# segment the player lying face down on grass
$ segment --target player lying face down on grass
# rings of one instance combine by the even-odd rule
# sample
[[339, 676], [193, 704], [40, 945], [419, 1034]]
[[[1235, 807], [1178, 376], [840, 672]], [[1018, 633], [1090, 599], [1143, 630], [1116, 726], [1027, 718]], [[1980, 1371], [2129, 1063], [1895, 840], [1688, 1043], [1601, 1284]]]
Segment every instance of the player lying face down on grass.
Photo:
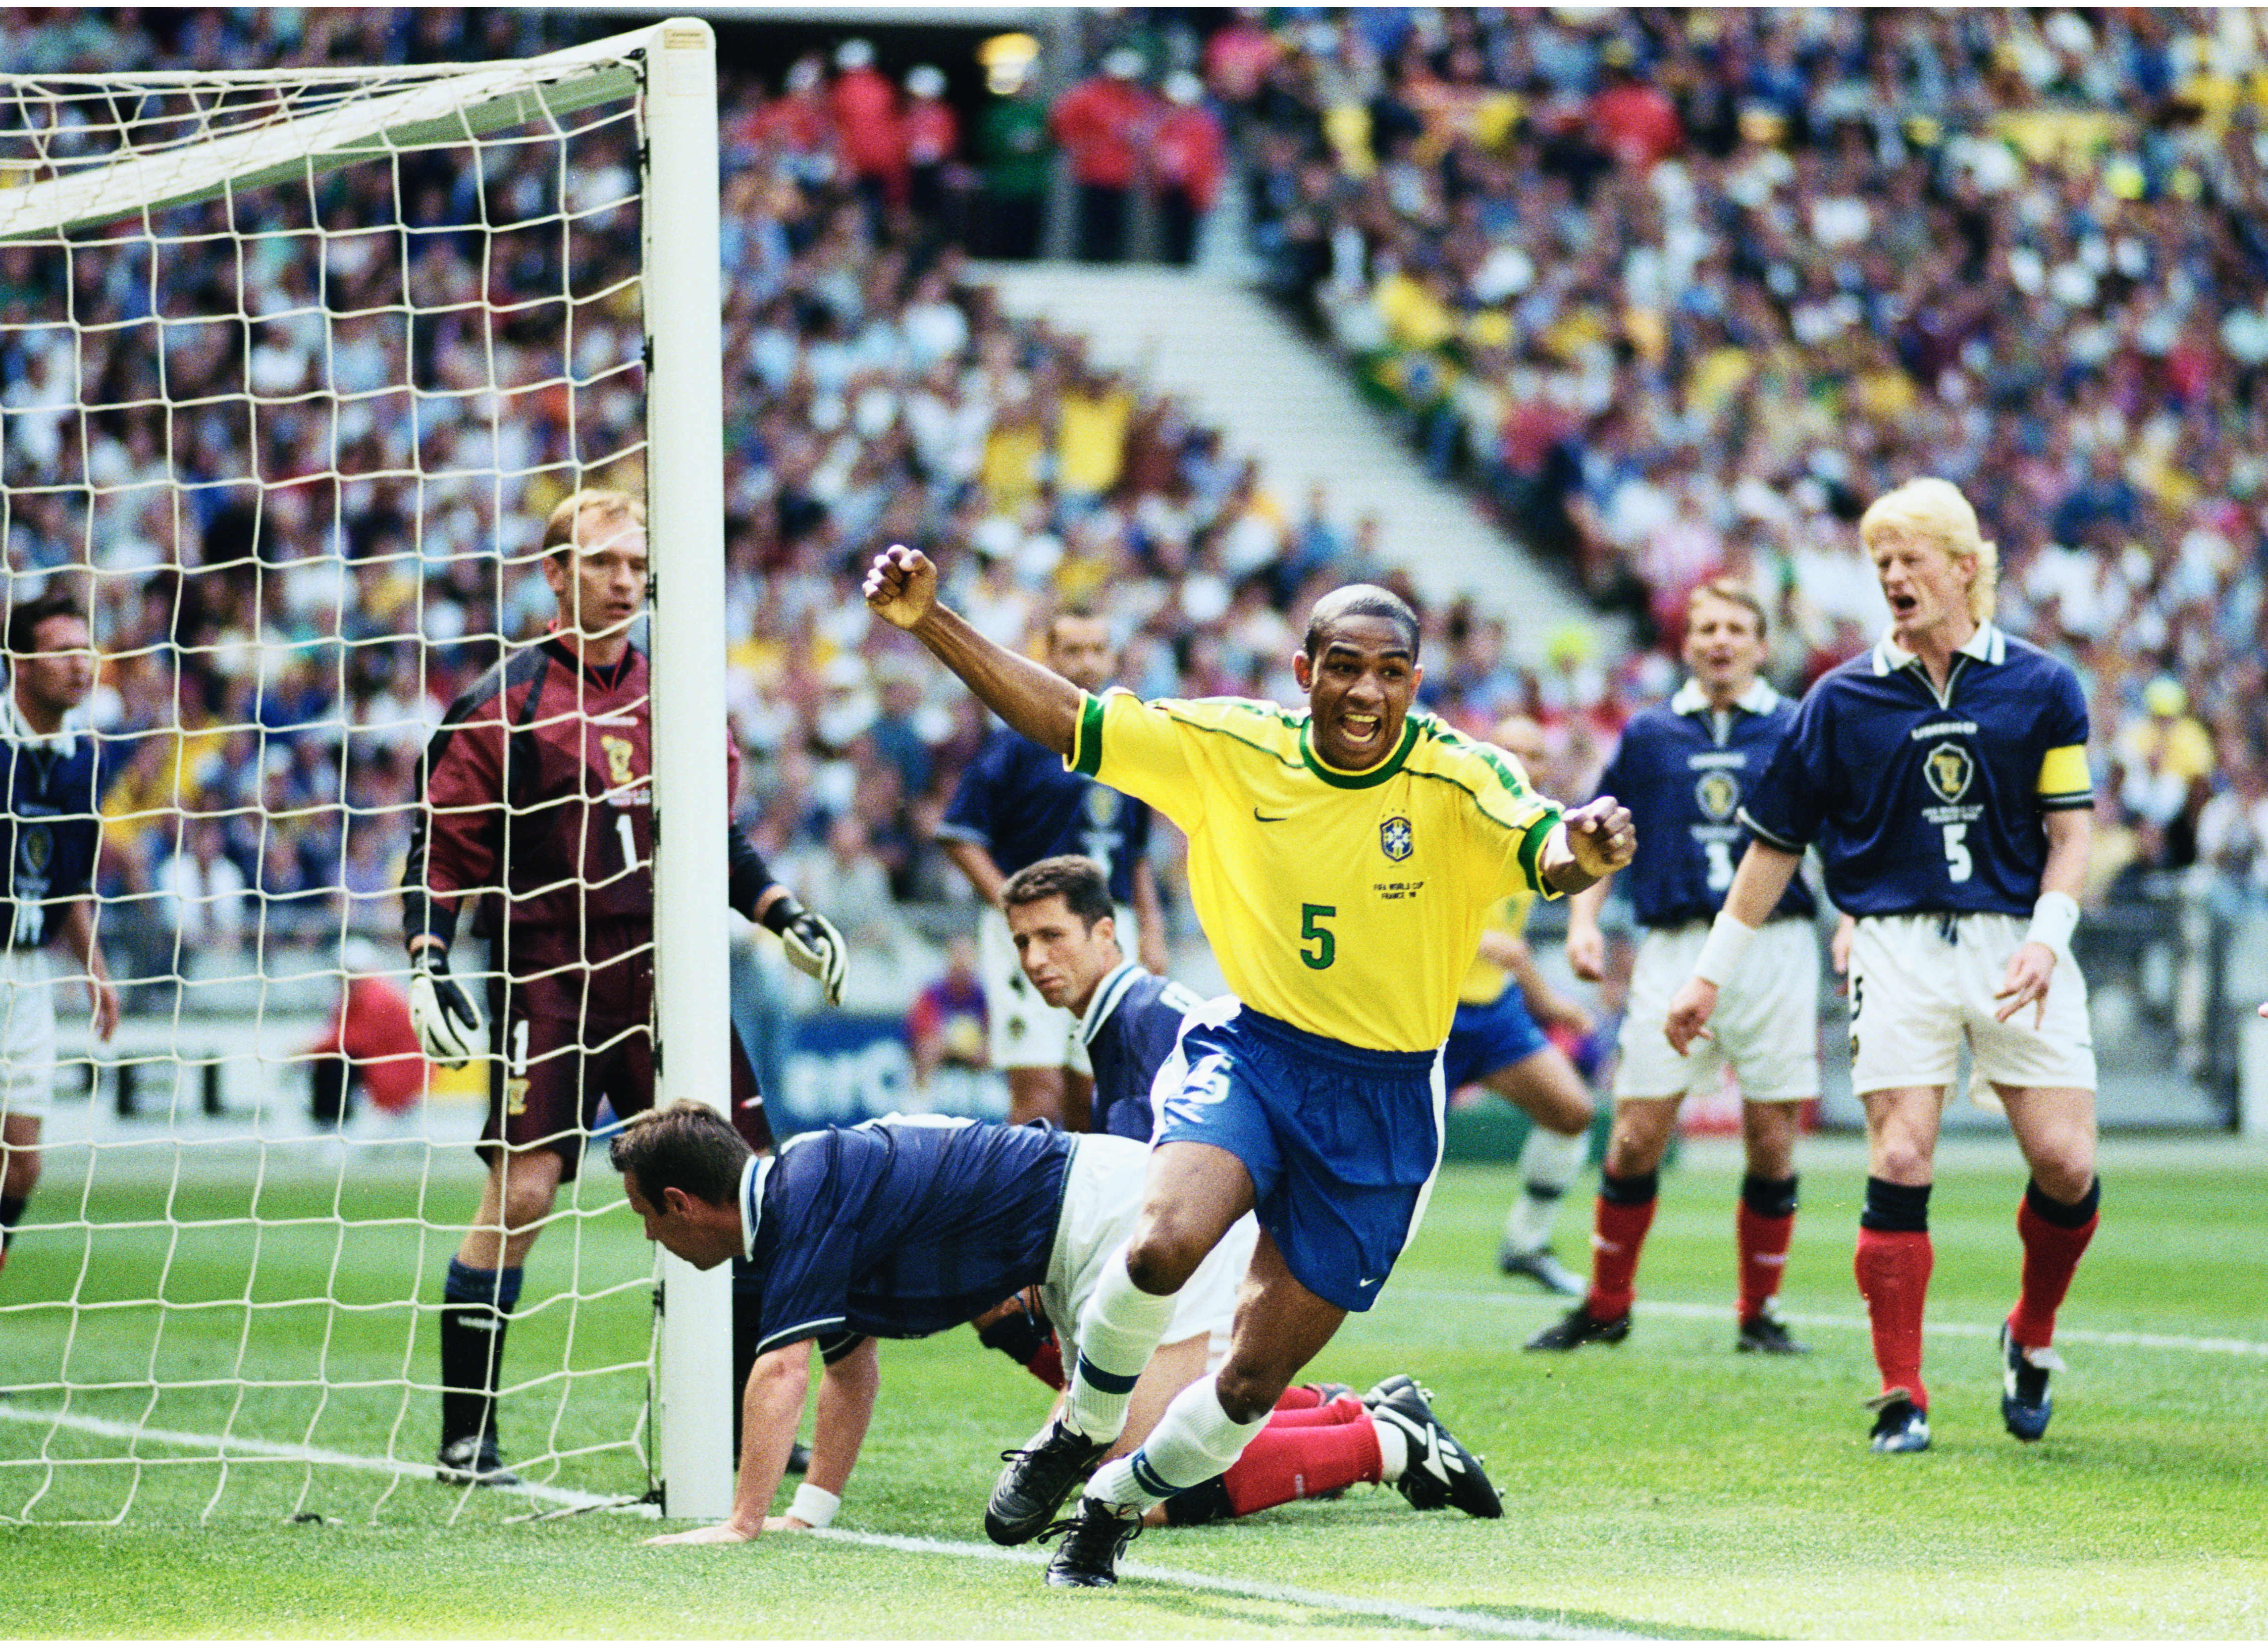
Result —
[[[1074, 1314], [1131, 1225], [1141, 1188], [1143, 1148], [1130, 1140], [946, 1118], [891, 1118], [796, 1136], [774, 1156], [757, 1158], [718, 1112], [694, 1101], [636, 1117], [613, 1140], [610, 1155], [648, 1237], [702, 1269], [744, 1255], [762, 1287], [763, 1337], [743, 1393], [743, 1437], [733, 1514], [722, 1524], [652, 1538], [651, 1544], [745, 1542], [769, 1528], [828, 1526], [863, 1443], [880, 1386], [875, 1340], [944, 1332], [1030, 1287], [1050, 1314]], [[1391, 1479], [1419, 1509], [1454, 1504], [1479, 1514], [1501, 1509], [1477, 1466], [1432, 1418], [1413, 1382], [1396, 1378], [1373, 1390], [1374, 1408], [1345, 1394], [1298, 1397], [1278, 1444], [1287, 1490], [1266, 1501]], [[1256, 1228], [1247, 1219], [1185, 1287], [1167, 1343], [1134, 1393], [1134, 1424], [1145, 1431], [1226, 1332]], [[787, 1515], [768, 1517], [810, 1387], [814, 1347], [824, 1363], [811, 1467]], [[1255, 1489], [1208, 1495], [1200, 1520], [1262, 1508]]]
[[[1005, 1470], [987, 1512], [988, 1533], [1008, 1544], [1035, 1537], [1090, 1472], [1077, 1529], [1049, 1571], [1051, 1583], [1102, 1586], [1143, 1511], [1227, 1471], [1292, 1380], [1353, 1309], [1368, 1309], [1420, 1218], [1442, 1148], [1439, 1056], [1490, 905], [1513, 889], [1571, 894], [1627, 864], [1636, 846], [1627, 812], [1609, 797], [1566, 815], [1528, 789], [1513, 762], [1412, 706], [1421, 675], [1416, 615], [1385, 588], [1346, 587], [1319, 600], [1292, 669], [1309, 703], [1302, 714], [1262, 700], [1144, 701], [1120, 690], [1096, 696], [985, 638], [937, 598], [937, 567], [921, 552], [893, 546], [873, 560], [862, 589], [873, 614], [916, 637], [1012, 726], [1088, 775], [1164, 812], [1189, 837], [1191, 899], [1234, 993], [1195, 1012], [1182, 1039], [1186, 1080], [1162, 1100], [1138, 1227], [1078, 1322], [1078, 1356], [1064, 1417]], [[1094, 1471], [1125, 1426], [1128, 1399], [1192, 1272], [1248, 1211], [1262, 1224], [1226, 1359], [1177, 1397], [1138, 1452]]]

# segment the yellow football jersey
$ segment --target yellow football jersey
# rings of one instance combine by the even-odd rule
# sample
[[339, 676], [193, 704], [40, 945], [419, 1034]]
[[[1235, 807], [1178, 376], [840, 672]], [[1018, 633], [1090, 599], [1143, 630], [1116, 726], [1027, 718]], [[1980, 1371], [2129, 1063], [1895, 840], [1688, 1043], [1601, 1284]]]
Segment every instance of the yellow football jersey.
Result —
[[[1486, 1004], [1495, 1003], [1513, 979], [1508, 972], [1476, 952], [1456, 1000], [1462, 1004]], [[1522, 936], [1534, 905], [1535, 895], [1524, 889], [1491, 906], [1483, 925], [1484, 932], [1493, 931], [1517, 938]]]
[[1233, 699], [1148, 701], [1115, 689], [1085, 702], [1066, 765], [1153, 806], [1189, 835], [1190, 888], [1197, 912], [1233, 990], [1248, 1005], [1319, 1035], [1366, 1049], [1430, 1053], [1445, 1040], [1490, 907], [1517, 888], [1541, 891], [1539, 855], [1560, 809], [1529, 789], [1509, 757], [1413, 710], [1397, 748], [1376, 768], [1357, 774], [1329, 768], [1313, 752], [1307, 716], [1263, 702]]

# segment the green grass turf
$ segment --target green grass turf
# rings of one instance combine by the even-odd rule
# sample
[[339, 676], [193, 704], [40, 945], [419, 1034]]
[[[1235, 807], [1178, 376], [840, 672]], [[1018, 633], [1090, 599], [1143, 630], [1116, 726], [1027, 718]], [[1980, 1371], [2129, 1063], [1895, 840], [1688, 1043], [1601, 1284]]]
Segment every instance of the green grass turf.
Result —
[[[883, 1403], [835, 1534], [706, 1550], [641, 1550], [650, 1523], [604, 1513], [532, 1523], [527, 1500], [292, 1461], [231, 1468], [155, 1446], [121, 1527], [0, 1526], [0, 1635], [1208, 1635], [1417, 1631], [1425, 1616], [1361, 1603], [1449, 1610], [1442, 1633], [1847, 1636], [2268, 1635], [2268, 1557], [2261, 1551], [2268, 1367], [2257, 1255], [2268, 1222], [2259, 1152], [2196, 1142], [2123, 1141], [2106, 1151], [2106, 1222], [2065, 1310], [2057, 1421], [2046, 1442], [2023, 1448], [1999, 1431], [1992, 1330], [2013, 1294], [2018, 1166], [2007, 1142], [1948, 1144], [1933, 1212], [1938, 1262], [1927, 1358], [1937, 1448], [1918, 1459], [1877, 1460], [1863, 1450], [1872, 1366], [1848, 1269], [1862, 1160], [1847, 1142], [1812, 1144], [1786, 1307], [1816, 1354], [1797, 1361], [1735, 1357], [1728, 1316], [1735, 1155], [1698, 1144], [1665, 1183], [1630, 1343], [1551, 1358], [1517, 1347], [1558, 1307], [1496, 1277], [1491, 1256], [1510, 1176], [1490, 1167], [1449, 1170], [1425, 1227], [1373, 1314], [1353, 1319], [1312, 1372], [1357, 1383], [1414, 1370], [1507, 1494], [1501, 1524], [1413, 1512], [1384, 1489], [1137, 1542], [1125, 1582], [1108, 1594], [1043, 1591], [1034, 1556], [986, 1553], [979, 1518], [1000, 1449], [1038, 1423], [1047, 1395], [965, 1335], [885, 1348]], [[65, 1315], [36, 1301], [165, 1292], [177, 1306], [245, 1295], [247, 1231], [104, 1233], [81, 1283], [84, 1233], [27, 1237], [0, 1288], [0, 1379], [48, 1378], [68, 1342], [76, 1379], [228, 1374], [240, 1357], [372, 1388], [169, 1391], [149, 1422], [424, 1461], [433, 1430], [430, 1392], [403, 1390], [404, 1363], [430, 1380], [430, 1338], [407, 1345], [403, 1271], [423, 1265], [428, 1303], [450, 1239], [409, 1223], [340, 1228], [327, 1219], [414, 1219], [415, 1176], [370, 1181], [343, 1199], [320, 1185], [269, 1182], [261, 1211], [311, 1221], [264, 1233], [255, 1298], [331, 1290], [374, 1310], [287, 1313], [247, 1330], [243, 1306], [172, 1310], [154, 1346], [146, 1308]], [[647, 1255], [627, 1218], [609, 1214], [540, 1247], [510, 1356], [516, 1380], [562, 1358], [594, 1368], [644, 1357]], [[601, 1451], [541, 1458], [540, 1478], [608, 1493], [639, 1490], [643, 1374], [620, 1371], [515, 1392], [505, 1435], [515, 1454], [594, 1444]], [[39, 1453], [116, 1455], [120, 1442], [0, 1419], [0, 1513], [44, 1520], [120, 1510], [133, 1471], [22, 1465]], [[191, 1190], [127, 1183], [90, 1199], [113, 1219], [246, 1212], [253, 1194], [243, 1181]], [[131, 1420], [150, 1393], [120, 1388], [78, 1398], [77, 1409]], [[2088, 1337], [2118, 1334], [2255, 1342], [2250, 1353]], [[591, 1302], [545, 1306], [572, 1262]], [[1587, 1208], [1573, 1204], [1559, 1240], [1580, 1250]], [[940, 1541], [944, 1554], [876, 1542], [883, 1534]], [[72, 1212], [68, 1181], [34, 1213]], [[11, 1406], [51, 1405], [53, 1393], [23, 1390]]]

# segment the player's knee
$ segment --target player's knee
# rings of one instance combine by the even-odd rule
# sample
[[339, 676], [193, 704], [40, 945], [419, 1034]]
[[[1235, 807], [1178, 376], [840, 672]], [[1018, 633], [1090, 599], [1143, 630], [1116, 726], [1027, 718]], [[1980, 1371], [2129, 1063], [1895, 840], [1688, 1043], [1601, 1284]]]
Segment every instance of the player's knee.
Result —
[[1898, 1184], [1925, 1184], [1930, 1182], [1933, 1165], [1932, 1148], [1912, 1135], [1892, 1131], [1878, 1136], [1874, 1146], [1869, 1171], [1875, 1176]]
[[1182, 1226], [1145, 1222], [1129, 1242], [1126, 1257], [1129, 1277], [1137, 1288], [1152, 1296], [1176, 1292], [1184, 1285], [1208, 1250]]
[[1272, 1363], [1248, 1362], [1233, 1357], [1219, 1368], [1216, 1379], [1216, 1396], [1231, 1419], [1247, 1424], [1267, 1416], [1288, 1386], [1296, 1367]]
[[2074, 1142], [2034, 1158], [2031, 1175], [2042, 1192], [2058, 1203], [2075, 1204], [2085, 1196], [2095, 1175], [2093, 1145]]
[[41, 1154], [36, 1148], [19, 1148], [8, 1151], [4, 1172], [0, 1172], [0, 1194], [14, 1196], [28, 1196], [37, 1186], [41, 1174]]

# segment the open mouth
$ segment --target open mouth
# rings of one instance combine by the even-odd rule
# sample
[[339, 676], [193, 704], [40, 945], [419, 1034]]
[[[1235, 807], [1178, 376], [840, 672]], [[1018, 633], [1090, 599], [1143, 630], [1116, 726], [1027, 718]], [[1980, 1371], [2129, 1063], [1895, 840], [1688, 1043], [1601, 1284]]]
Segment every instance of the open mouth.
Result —
[[1894, 615], [1903, 619], [1914, 614], [1919, 607], [1919, 600], [1910, 593], [1897, 593], [1890, 595], [1889, 601]]
[[1382, 717], [1376, 715], [1348, 713], [1341, 715], [1339, 725], [1341, 737], [1348, 745], [1366, 748], [1378, 743], [1383, 733], [1384, 725]]

